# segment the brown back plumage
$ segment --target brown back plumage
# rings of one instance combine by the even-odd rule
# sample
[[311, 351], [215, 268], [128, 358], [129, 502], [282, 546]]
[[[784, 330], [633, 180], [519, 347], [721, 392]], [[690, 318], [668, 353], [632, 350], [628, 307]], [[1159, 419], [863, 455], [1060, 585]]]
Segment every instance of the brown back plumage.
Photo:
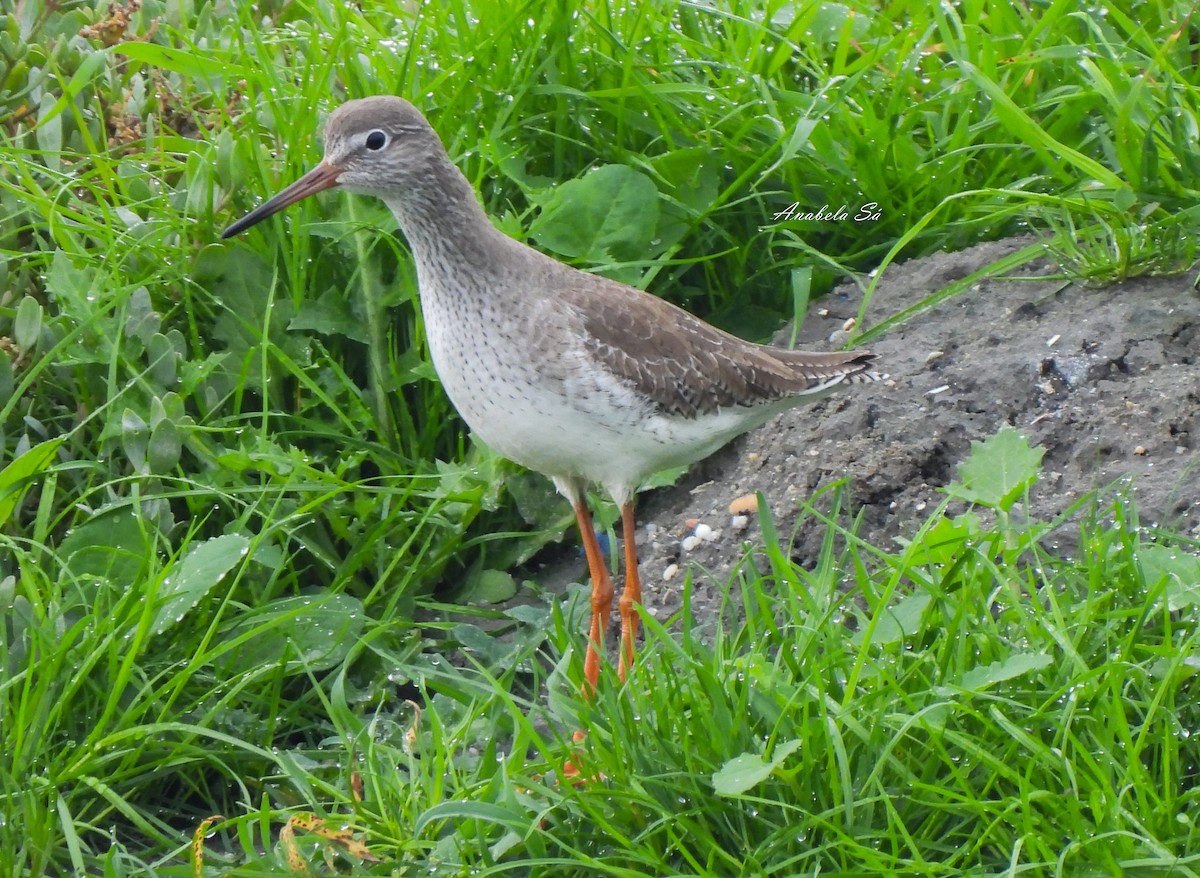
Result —
[[[863, 351], [817, 353], [793, 351], [750, 343], [716, 328], [672, 304], [622, 284], [589, 275], [596, 283], [583, 283], [561, 292], [559, 297], [576, 306], [582, 318], [587, 352], [614, 375], [630, 383], [638, 392], [652, 400], [664, 413], [691, 419], [726, 407], [764, 405], [793, 397], [798, 403], [807, 396], [817, 396], [844, 381], [870, 381], [882, 377], [868, 370], [876, 355]], [[596, 308], [596, 297], [602, 296], [604, 308]]]

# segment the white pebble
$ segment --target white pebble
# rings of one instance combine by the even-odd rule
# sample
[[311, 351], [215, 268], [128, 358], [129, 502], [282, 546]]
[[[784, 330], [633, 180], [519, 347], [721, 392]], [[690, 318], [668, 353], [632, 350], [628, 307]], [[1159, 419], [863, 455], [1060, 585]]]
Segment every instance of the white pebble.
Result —
[[689, 535], [683, 539], [681, 544], [683, 551], [688, 552], [694, 550], [701, 541], [694, 535]]
[[678, 564], [672, 563], [663, 570], [662, 577], [664, 581], [670, 581], [678, 574], [679, 568]]
[[698, 540], [707, 541], [705, 542], [711, 541], [715, 538], [713, 530], [710, 526], [702, 522], [697, 524], [694, 531], [694, 535]]
[[738, 531], [746, 529], [749, 523], [749, 517], [745, 515], [735, 515], [731, 517], [730, 525], [733, 530]]

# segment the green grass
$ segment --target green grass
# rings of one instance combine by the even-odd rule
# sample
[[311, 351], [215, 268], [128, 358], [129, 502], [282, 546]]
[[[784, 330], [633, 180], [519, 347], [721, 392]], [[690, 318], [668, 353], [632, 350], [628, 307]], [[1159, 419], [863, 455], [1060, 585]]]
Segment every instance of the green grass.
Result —
[[[1187, 3], [1086, 10], [1067, 5], [665, 4], [400, 4], [147, 2], [110, 41], [79, 33], [106, 15], [94, 2], [27, 0], [0, 16], [0, 655], [0, 873], [16, 875], [190, 875], [189, 838], [214, 813], [203, 863], [210, 874], [284, 873], [288, 817], [305, 810], [351, 826], [383, 862], [373, 866], [300, 845], [314, 873], [631, 875], [960, 874], [1196, 875], [1195, 545], [1142, 530], [1122, 500], [1085, 522], [1072, 559], [1042, 549], [1041, 526], [934, 518], [903, 552], [860, 545], [834, 515], [817, 569], [797, 570], [767, 524], [766, 567], [741, 566], [744, 625], [670, 634], [650, 619], [646, 656], [627, 687], [607, 678], [594, 705], [577, 697], [583, 608], [542, 597], [534, 609], [451, 617], [439, 601], [502, 594], [516, 585], [503, 574], [561, 533], [570, 515], [542, 483], [470, 444], [426, 361], [410, 261], [381, 205], [340, 195], [312, 200], [231, 243], [217, 243], [220, 228], [316, 161], [321, 116], [346, 97], [394, 91], [422, 105], [503, 229], [573, 262], [642, 285], [747, 336], [764, 337], [833, 282], [891, 261], [1033, 228], [1072, 276], [1102, 280], [1190, 264], [1200, 175], [1195, 26]], [[637, 222], [583, 241], [572, 218], [606, 194], [604, 179], [621, 179]], [[790, 207], [877, 205], [878, 219], [854, 223], [774, 219]], [[578, 788], [557, 779], [570, 758], [603, 778]], [[1016, 496], [970, 498], [1005, 513]], [[570, 731], [592, 729], [576, 758]]]

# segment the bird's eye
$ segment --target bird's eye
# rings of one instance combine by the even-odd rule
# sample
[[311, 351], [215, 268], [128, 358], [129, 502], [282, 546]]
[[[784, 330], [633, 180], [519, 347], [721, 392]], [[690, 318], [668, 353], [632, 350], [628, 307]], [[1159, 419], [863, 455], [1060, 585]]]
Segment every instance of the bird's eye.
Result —
[[369, 150], [376, 151], [383, 149], [387, 144], [389, 140], [388, 135], [382, 130], [376, 129], [369, 132], [365, 141], [365, 145]]

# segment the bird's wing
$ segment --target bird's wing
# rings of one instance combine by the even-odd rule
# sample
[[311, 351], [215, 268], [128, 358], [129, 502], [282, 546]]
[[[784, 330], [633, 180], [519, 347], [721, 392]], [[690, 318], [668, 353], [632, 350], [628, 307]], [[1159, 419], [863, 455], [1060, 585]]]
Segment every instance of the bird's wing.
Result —
[[587, 282], [577, 282], [560, 291], [559, 299], [573, 305], [582, 322], [583, 344], [588, 354], [668, 413], [690, 419], [726, 407], [767, 403], [790, 397], [815, 396], [857, 375], [869, 378], [868, 366], [876, 357], [865, 351], [816, 353], [791, 351], [750, 343], [714, 327], [670, 303], [625, 285], [589, 274]]

